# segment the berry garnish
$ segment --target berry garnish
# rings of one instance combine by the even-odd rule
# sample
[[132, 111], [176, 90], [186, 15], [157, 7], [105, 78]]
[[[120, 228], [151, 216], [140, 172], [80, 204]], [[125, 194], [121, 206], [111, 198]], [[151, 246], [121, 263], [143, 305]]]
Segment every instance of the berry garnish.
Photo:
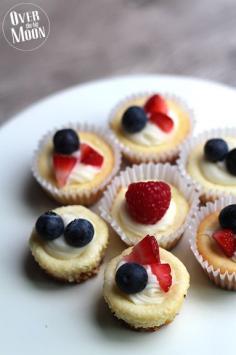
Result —
[[90, 146], [84, 143], [82, 143], [81, 146], [81, 158], [80, 162], [87, 165], [91, 165], [97, 167], [101, 167], [104, 159], [102, 155], [93, 148]]
[[153, 113], [150, 117], [150, 121], [160, 128], [163, 131], [167, 133], [168, 133], [172, 130], [174, 126], [174, 122], [173, 121], [168, 115], [161, 113]]
[[41, 238], [47, 241], [53, 240], [57, 238], [64, 233], [64, 223], [61, 217], [57, 214], [54, 212], [50, 211], [41, 215], [36, 222], [36, 223], [35, 227], [37, 232]]
[[132, 294], [140, 292], [146, 287], [148, 279], [148, 275], [146, 269], [142, 266], [136, 263], [126, 263], [121, 266], [120, 266], [116, 272], [115, 279], [117, 285], [120, 289], [122, 291], [127, 294]]
[[227, 206], [222, 209], [219, 215], [219, 222], [222, 228], [225, 229], [231, 229], [235, 234], [236, 232], [236, 204], [232, 204]]
[[226, 156], [226, 161], [225, 159], [227, 169], [230, 173], [231, 174], [235, 176], [236, 176], [236, 148], [232, 149]]
[[219, 246], [226, 256], [231, 257], [232, 257], [235, 251], [236, 244], [233, 232], [231, 231], [233, 230], [225, 229], [221, 229], [223, 230], [219, 230], [213, 233], [213, 236], [212, 236]]
[[83, 247], [89, 243], [90, 243], [93, 238], [94, 234], [94, 228], [92, 224], [88, 220], [84, 219], [80, 218], [82, 219], [76, 219], [69, 223], [66, 228], [64, 234], [66, 242], [70, 245], [74, 247]]
[[165, 99], [161, 96], [157, 94], [155, 94], [148, 99], [144, 106], [145, 113], [146, 112], [150, 114], [156, 113], [160, 113], [167, 114], [168, 112], [168, 108]]
[[164, 182], [160, 181], [149, 181], [147, 182], [139, 182], [130, 184], [127, 191], [125, 195], [127, 207], [129, 213], [135, 221], [144, 224], [154, 224], [158, 221], [164, 216], [166, 212], [169, 207], [171, 198], [171, 190], [169, 185]]
[[125, 131], [129, 133], [136, 133], [142, 131], [145, 126], [147, 122], [147, 116], [143, 108], [136, 106], [130, 106], [124, 113], [122, 117], [122, 126], [124, 130]]
[[143, 265], [148, 265], [156, 263], [160, 263], [159, 247], [157, 241], [154, 236], [147, 235], [147, 236], [143, 238], [140, 242], [133, 247], [132, 252], [128, 255], [123, 258], [128, 262], [134, 262]]
[[206, 142], [204, 148], [204, 153], [205, 157], [208, 161], [215, 162], [224, 160], [228, 152], [228, 146], [226, 142], [223, 139], [219, 138], [213, 138], [215, 139], [211, 139]]
[[154, 264], [150, 266], [154, 275], [155, 274], [160, 286], [164, 292], [168, 292], [170, 287], [172, 284], [172, 280], [171, 269], [169, 264]]
[[77, 150], [79, 149], [79, 139], [78, 135], [76, 131], [72, 129], [63, 129], [56, 132], [53, 138], [54, 147], [54, 151], [57, 153], [64, 154], [71, 154]]
[[66, 183], [69, 176], [77, 161], [77, 158], [73, 156], [62, 155], [58, 154], [54, 154], [53, 157], [53, 166], [55, 174], [56, 179], [59, 186], [59, 187], [63, 187]]
[[156, 277], [163, 291], [166, 292], [168, 291], [172, 283], [171, 269], [169, 264], [161, 264], [160, 259], [159, 248], [158, 243], [154, 236], [148, 235], [133, 247], [132, 252], [124, 257], [124, 260], [129, 263], [137, 263], [141, 265], [150, 265], [152, 272]]

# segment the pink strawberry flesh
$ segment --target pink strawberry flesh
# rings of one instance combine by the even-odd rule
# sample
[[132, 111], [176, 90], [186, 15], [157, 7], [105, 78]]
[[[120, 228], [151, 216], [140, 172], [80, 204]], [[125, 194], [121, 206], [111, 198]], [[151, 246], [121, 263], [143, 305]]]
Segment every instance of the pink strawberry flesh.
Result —
[[171, 132], [174, 126], [174, 122], [173, 121], [170, 117], [165, 114], [161, 113], [155, 113], [150, 116], [150, 121], [160, 128], [163, 131], [167, 133]]
[[80, 146], [81, 154], [81, 158], [80, 162], [84, 164], [93, 166], [97, 167], [101, 167], [104, 159], [102, 155], [93, 148], [90, 146], [84, 143], [83, 142]]
[[131, 253], [123, 258], [128, 262], [134, 262], [143, 265], [148, 265], [158, 263], [160, 263], [159, 247], [157, 242], [154, 236], [147, 235], [147, 236], [142, 239], [139, 243], [134, 246]]
[[170, 287], [172, 284], [172, 280], [171, 269], [169, 264], [152, 264], [151, 266], [152, 272], [156, 277], [162, 290], [165, 292], [168, 292]]
[[236, 240], [232, 231], [232, 230], [227, 229], [224, 229], [214, 232], [212, 236], [213, 238], [217, 243], [220, 248], [226, 256], [231, 257], [232, 257], [236, 249]]
[[72, 156], [63, 155], [59, 154], [54, 154], [53, 157], [53, 166], [56, 179], [59, 187], [63, 187], [66, 183], [71, 172], [75, 165], [77, 161], [76, 157]]

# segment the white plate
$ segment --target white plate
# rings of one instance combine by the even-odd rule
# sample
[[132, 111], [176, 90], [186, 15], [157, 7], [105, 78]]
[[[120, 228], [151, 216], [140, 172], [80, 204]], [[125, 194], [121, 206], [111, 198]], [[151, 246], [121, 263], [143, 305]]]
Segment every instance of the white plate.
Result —
[[[224, 291], [214, 287], [201, 270], [189, 250], [187, 241], [183, 240], [174, 251], [185, 263], [191, 274], [191, 287], [182, 310], [173, 323], [155, 333], [138, 333], [128, 330], [115, 321], [105, 306], [101, 296], [102, 284], [102, 275], [81, 285], [65, 285], [56, 283], [45, 276], [33, 262], [29, 255], [27, 241], [36, 218], [41, 212], [54, 206], [31, 178], [30, 169], [32, 153], [42, 134], [49, 129], [68, 121], [106, 122], [109, 111], [116, 102], [124, 96], [135, 91], [152, 90], [169, 91], [181, 96], [195, 109], [197, 117], [196, 132], [211, 127], [234, 125], [236, 121], [236, 91], [221, 85], [194, 79], [165, 76], [133, 76], [95, 82], [75, 87], [44, 100], [21, 113], [0, 129], [1, 173], [0, 177], [1, 221], [1, 236], [0, 243], [1, 257], [0, 280], [1, 285], [0, 298], [0, 352], [4, 355], [47, 355], [77, 355], [97, 353], [105, 355], [158, 354], [162, 355], [169, 354], [231, 354], [234, 348], [236, 316], [236, 293]], [[120, 244], [114, 250], [114, 239], [112, 254], [119, 252]]]

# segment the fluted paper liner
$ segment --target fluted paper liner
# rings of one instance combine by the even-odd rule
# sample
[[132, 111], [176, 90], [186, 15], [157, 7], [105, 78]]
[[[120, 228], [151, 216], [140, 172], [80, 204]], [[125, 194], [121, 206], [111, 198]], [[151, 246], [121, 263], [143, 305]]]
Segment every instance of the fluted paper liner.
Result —
[[[173, 94], [158, 91], [159, 94], [166, 99], [172, 100], [182, 107], [184, 111], [188, 113], [189, 118], [190, 122], [190, 131], [184, 140], [176, 146], [165, 151], [156, 153], [156, 152], [151, 153], [143, 152], [135, 152], [127, 146], [122, 143], [115, 134], [117, 142], [123, 154], [130, 162], [135, 163], [161, 162], [162, 163], [168, 162], [172, 162], [176, 160], [179, 154], [180, 149], [184, 141], [190, 137], [191, 137], [192, 133], [195, 123], [195, 117], [193, 109], [189, 107], [187, 103], [181, 98]], [[122, 100], [114, 107], [110, 113], [109, 120], [110, 126], [117, 111], [121, 108], [127, 103], [135, 99], [146, 97], [151, 97], [158, 92], [143, 92], [138, 93], [128, 96]]]
[[[38, 147], [34, 154], [33, 162], [32, 167], [32, 171], [33, 175], [37, 181], [46, 192], [57, 201], [62, 204], [77, 204], [90, 205], [96, 202], [100, 198], [103, 191], [107, 185], [117, 173], [119, 170], [121, 162], [121, 155], [120, 150], [118, 146], [115, 142], [115, 138], [113, 133], [108, 129], [98, 126], [92, 124], [80, 123], [69, 123], [62, 126], [63, 127], [58, 127], [49, 132], [43, 137], [39, 143]], [[38, 167], [38, 155], [42, 148], [55, 133], [57, 130], [70, 127], [75, 130], [94, 133], [100, 137], [106, 142], [110, 145], [114, 153], [114, 166], [111, 173], [104, 180], [100, 185], [91, 189], [85, 189], [82, 191], [70, 190], [64, 191], [48, 182], [40, 173]]]
[[199, 263], [205, 272], [208, 276], [217, 286], [230, 290], [236, 290], [236, 272], [231, 273], [225, 272], [226, 273], [221, 273], [219, 268], [215, 269], [213, 265], [209, 264], [207, 260], [204, 260], [203, 256], [199, 253], [196, 244], [196, 235], [198, 227], [201, 222], [204, 218], [210, 214], [222, 210], [226, 206], [236, 202], [236, 196], [223, 196], [214, 202], [209, 202], [197, 212], [195, 216], [190, 223], [186, 230], [184, 234], [186, 238], [189, 238], [190, 246], [193, 253]]
[[188, 161], [189, 156], [196, 145], [203, 143], [212, 138], [217, 138], [234, 137], [236, 138], [236, 127], [230, 128], [224, 128], [214, 129], [207, 131], [203, 132], [197, 136], [192, 139], [188, 139], [181, 147], [179, 159], [177, 160], [177, 164], [180, 170], [182, 176], [186, 178], [189, 184], [192, 184], [199, 193], [202, 201], [204, 203], [209, 201], [213, 201], [218, 198], [222, 196], [227, 195], [227, 192], [224, 192], [223, 189], [221, 190], [213, 188], [206, 188], [201, 184], [193, 178], [191, 176], [187, 171], [186, 168]]
[[[183, 234], [184, 231], [198, 207], [199, 200], [196, 191], [191, 187], [187, 186], [186, 180], [180, 176], [178, 169], [174, 166], [172, 166], [168, 163], [164, 164], [159, 163], [159, 164], [150, 163], [137, 165], [127, 168], [116, 177], [113, 180], [104, 193], [104, 195], [100, 203], [99, 207], [101, 215], [112, 227], [124, 242], [128, 245], [133, 245], [133, 242], [128, 237], [123, 229], [111, 215], [111, 208], [116, 197], [120, 187], [126, 187], [133, 182], [149, 180], [160, 180], [175, 186], [183, 195], [189, 203], [189, 211], [182, 226], [169, 235], [167, 236], [161, 236], [158, 242], [161, 247], [166, 249], [170, 249], [175, 246]], [[139, 242], [141, 238], [137, 238], [137, 242]]]

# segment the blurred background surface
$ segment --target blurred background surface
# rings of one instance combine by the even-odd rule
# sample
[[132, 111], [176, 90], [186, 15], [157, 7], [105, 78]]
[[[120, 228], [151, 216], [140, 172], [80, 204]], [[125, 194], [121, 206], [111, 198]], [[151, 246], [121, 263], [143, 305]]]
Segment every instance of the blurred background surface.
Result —
[[[231, 85], [236, 85], [236, 42], [235, 38], [236, 22], [236, 0], [230, 0], [85, 0], [31, 0], [35, 4], [41, 6], [49, 16], [51, 24], [51, 30], [49, 38], [43, 46], [33, 52], [22, 52], [10, 47], [1, 34], [0, 45], [0, 122], [4, 122], [10, 117], [32, 103], [48, 95], [64, 88], [95, 79], [114, 75], [144, 73], [155, 73], [187, 75], [219, 81]], [[18, 2], [9, 0], [1, 0], [0, 4], [1, 22], [5, 13]]]

